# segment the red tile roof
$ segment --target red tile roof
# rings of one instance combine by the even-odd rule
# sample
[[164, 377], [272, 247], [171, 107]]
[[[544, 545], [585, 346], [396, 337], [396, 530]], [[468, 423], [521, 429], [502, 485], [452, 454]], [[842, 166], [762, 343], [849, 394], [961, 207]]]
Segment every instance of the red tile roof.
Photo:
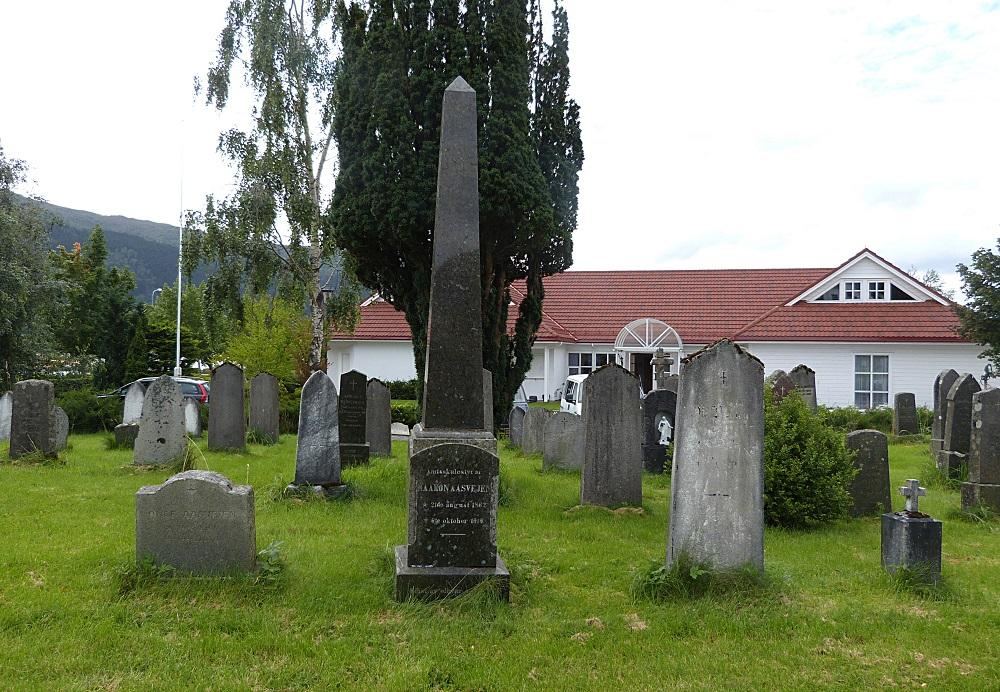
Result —
[[[568, 271], [546, 278], [543, 317], [537, 341], [612, 344], [623, 326], [636, 319], [652, 317], [671, 325], [686, 343], [705, 344], [726, 337], [746, 341], [963, 341], [954, 331], [958, 321], [950, 307], [934, 302], [833, 304], [799, 303], [785, 308], [784, 304], [837, 270], [833, 269], [790, 269], [670, 270], [640, 271]], [[361, 308], [361, 321], [354, 334], [334, 334], [331, 338], [343, 340], [410, 340], [411, 335], [403, 314], [384, 302], [377, 300]], [[512, 331], [524, 285], [516, 282], [511, 288], [512, 298], [508, 326]]]

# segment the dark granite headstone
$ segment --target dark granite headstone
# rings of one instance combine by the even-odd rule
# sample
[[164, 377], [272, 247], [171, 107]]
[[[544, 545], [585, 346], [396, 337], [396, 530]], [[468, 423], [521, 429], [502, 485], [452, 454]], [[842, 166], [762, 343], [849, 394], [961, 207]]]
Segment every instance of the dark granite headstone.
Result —
[[544, 434], [543, 469], [581, 469], [583, 461], [583, 445], [584, 441], [581, 416], [567, 412], [557, 412], [547, 418]]
[[297, 440], [295, 476], [289, 491], [304, 487], [311, 487], [336, 489], [342, 487], [338, 416], [338, 397], [336, 387], [331, 379], [323, 371], [314, 371], [301, 390]]
[[803, 364], [799, 364], [788, 373], [789, 376], [795, 385], [795, 389], [799, 392], [805, 402], [813, 412], [817, 410], [816, 374], [814, 370]]
[[1000, 514], [1000, 389], [993, 388], [974, 393], [972, 400], [972, 418], [970, 448], [968, 459], [968, 482], [964, 483], [962, 489], [962, 507], [967, 510], [981, 504]]
[[169, 565], [180, 572], [201, 575], [216, 575], [254, 571], [256, 567], [256, 541], [253, 488], [249, 485], [235, 486], [224, 476], [215, 472], [195, 470], [174, 475], [161, 485], [145, 486], [136, 492], [136, 558], [139, 563], [150, 557], [155, 565]]
[[609, 364], [598, 369], [584, 380], [582, 415], [584, 446], [580, 500], [581, 504], [614, 507], [625, 505], [639, 506], [642, 502], [641, 407], [639, 379], [617, 364]]
[[846, 434], [846, 445], [848, 451], [854, 453], [853, 462], [858, 472], [851, 483], [850, 492], [853, 502], [851, 515], [855, 517], [880, 514], [891, 510], [891, 496], [889, 471], [888, 440], [884, 433], [874, 430], [858, 430]]
[[666, 460], [666, 446], [673, 439], [676, 416], [676, 392], [666, 389], [658, 389], [647, 394], [643, 399], [642, 405], [643, 415], [643, 440], [642, 445], [643, 467], [646, 472], [658, 474], [663, 473]]
[[508, 422], [510, 443], [517, 448], [522, 446], [524, 422], [526, 413], [525, 409], [515, 405], [510, 412]]
[[168, 465], [184, 457], [187, 447], [183, 411], [183, 398], [180, 386], [169, 376], [165, 375], [152, 382], [146, 391], [138, 433], [134, 446], [133, 462], [137, 465]]
[[896, 393], [894, 399], [892, 430], [894, 435], [913, 435], [919, 433], [919, 426], [914, 393]]
[[947, 416], [947, 396], [953, 384], [959, 378], [959, 373], [952, 369], [938, 373], [933, 386], [933, 412], [931, 448], [935, 455], [944, 448], [944, 438]]
[[763, 456], [764, 434], [763, 392], [764, 380], [762, 363], [730, 340], [724, 339], [686, 358], [678, 395], [677, 428], [672, 469], [672, 494], [667, 555], [668, 566], [685, 554], [695, 561], [721, 569], [749, 566], [762, 570], [764, 565], [763, 526]]
[[919, 482], [910, 478], [900, 492], [908, 499], [904, 511], [882, 514], [881, 547], [881, 557], [883, 568], [892, 575], [901, 569], [907, 570], [911, 579], [933, 584], [939, 582], [941, 575], [942, 533], [942, 523], [919, 511], [918, 504], [919, 496], [926, 494], [925, 488], [919, 488]]
[[361, 465], [369, 463], [370, 451], [367, 441], [367, 377], [362, 373], [353, 370], [341, 375], [340, 382], [339, 418], [341, 462], [343, 466]]
[[228, 451], [241, 451], [245, 449], [246, 433], [246, 421], [244, 407], [244, 392], [245, 382], [243, 370], [235, 364], [225, 362], [213, 370], [211, 380], [211, 392], [209, 400], [208, 445], [209, 450]]
[[115, 427], [113, 432], [115, 441], [114, 443], [116, 448], [125, 449], [133, 449], [139, 430], [139, 423], [133, 423], [131, 424], [120, 424]]
[[943, 449], [948, 451], [968, 455], [971, 438], [972, 396], [981, 389], [977, 379], [970, 374], [964, 374], [959, 377], [952, 386], [948, 393], [947, 400], [947, 416], [945, 424], [944, 441]]
[[53, 432], [54, 388], [52, 382], [31, 379], [18, 382], [14, 385], [12, 401], [11, 430], [9, 454], [12, 460], [37, 451], [51, 458], [57, 454]]
[[389, 389], [384, 383], [377, 379], [370, 379], [367, 384], [366, 425], [366, 439], [369, 445], [370, 454], [374, 456], [388, 457], [392, 455], [391, 420], [391, 394]]
[[521, 449], [523, 454], [535, 454], [544, 453], [544, 433], [545, 425], [552, 411], [539, 407], [529, 407], [522, 424]]
[[249, 428], [259, 436], [259, 441], [269, 444], [277, 443], [279, 436], [279, 402], [278, 379], [273, 375], [266, 372], [260, 372], [252, 378], [250, 384], [250, 401]]

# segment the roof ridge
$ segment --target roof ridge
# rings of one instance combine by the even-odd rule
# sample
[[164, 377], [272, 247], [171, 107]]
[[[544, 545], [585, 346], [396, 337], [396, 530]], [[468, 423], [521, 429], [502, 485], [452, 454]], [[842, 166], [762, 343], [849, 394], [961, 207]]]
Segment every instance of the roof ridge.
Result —
[[741, 333], [742, 334], [766, 319], [776, 312], [779, 308], [783, 307], [784, 303], [780, 303], [775, 305], [764, 313], [745, 325], [735, 332], [732, 338], [737, 339]]
[[[575, 341], [577, 341], [576, 335], [547, 312], [544, 307], [544, 298], [542, 304], [542, 309], [541, 309], [543, 320], [548, 319], [556, 325], [567, 334]], [[510, 290], [515, 291], [521, 296], [522, 300], [525, 297], [523, 292], [512, 284], [510, 286]], [[539, 326], [541, 328], [541, 322]]]

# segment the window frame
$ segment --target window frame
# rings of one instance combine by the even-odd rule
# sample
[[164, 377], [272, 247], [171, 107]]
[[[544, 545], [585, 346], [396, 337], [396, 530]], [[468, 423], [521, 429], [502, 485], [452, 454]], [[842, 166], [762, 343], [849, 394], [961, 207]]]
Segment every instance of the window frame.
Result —
[[841, 282], [841, 300], [847, 302], [863, 302], [863, 290], [864, 280], [855, 280], [846, 280]]
[[[854, 401], [854, 407], [865, 411], [889, 406], [889, 395], [891, 391], [891, 363], [890, 354], [886, 353], [854, 353], [852, 364], [852, 389]], [[868, 358], [868, 371], [861, 371], [857, 370], [858, 358]], [[875, 389], [875, 376], [885, 376], [885, 389]], [[857, 379], [859, 375], [868, 377], [868, 388], [859, 388]], [[875, 358], [885, 358], [885, 370], [875, 370]], [[867, 397], [867, 406], [859, 406], [859, 395]], [[881, 403], [874, 403], [877, 394], [880, 398], [883, 394], [886, 400]]]
[[[891, 282], [885, 279], [871, 279], [866, 281], [867, 287], [867, 301], [872, 302], [884, 302], [888, 300], [887, 296], [891, 291]], [[881, 292], [881, 297], [875, 295], [873, 298], [873, 293], [877, 294]], [[881, 284], [881, 289], [874, 288]]]
[[[604, 356], [606, 360], [606, 364], [617, 363], [617, 355], [614, 351], [594, 350], [587, 351], [567, 351], [567, 375], [588, 375], [592, 373], [602, 366], [598, 364], [600, 358]], [[573, 364], [574, 356], [577, 362]]]

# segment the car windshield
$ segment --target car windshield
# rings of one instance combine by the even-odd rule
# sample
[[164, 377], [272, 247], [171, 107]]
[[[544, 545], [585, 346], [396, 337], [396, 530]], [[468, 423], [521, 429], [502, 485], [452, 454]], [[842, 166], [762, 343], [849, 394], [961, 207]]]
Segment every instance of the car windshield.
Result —
[[577, 384], [576, 382], [569, 380], [566, 382], [564, 398], [567, 403], [575, 403], [576, 398]]

